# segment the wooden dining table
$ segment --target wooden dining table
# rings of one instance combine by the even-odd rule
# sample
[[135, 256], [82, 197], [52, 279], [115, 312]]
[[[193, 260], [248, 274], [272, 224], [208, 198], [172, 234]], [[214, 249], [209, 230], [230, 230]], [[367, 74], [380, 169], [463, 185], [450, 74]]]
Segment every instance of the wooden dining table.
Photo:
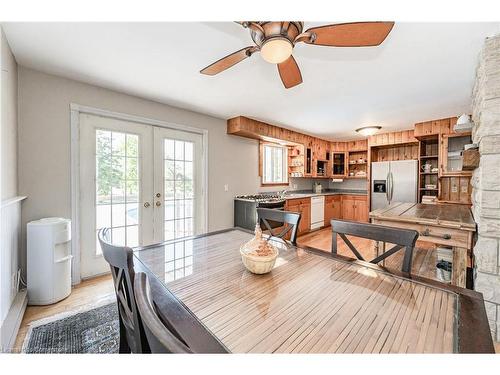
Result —
[[418, 277], [389, 272], [382, 267], [315, 249], [296, 247], [273, 241], [279, 249], [279, 256], [271, 272], [263, 275], [252, 274], [244, 268], [239, 250], [240, 246], [252, 238], [252, 233], [238, 228], [226, 230], [134, 249], [134, 267], [137, 272], [144, 272], [164, 290], [166, 298], [177, 301], [179, 307], [172, 313], [181, 326], [197, 342], [207, 341], [206, 351], [200, 343], [201, 352], [216, 352], [221, 348], [232, 353], [453, 353], [494, 352], [482, 295], [476, 292]]

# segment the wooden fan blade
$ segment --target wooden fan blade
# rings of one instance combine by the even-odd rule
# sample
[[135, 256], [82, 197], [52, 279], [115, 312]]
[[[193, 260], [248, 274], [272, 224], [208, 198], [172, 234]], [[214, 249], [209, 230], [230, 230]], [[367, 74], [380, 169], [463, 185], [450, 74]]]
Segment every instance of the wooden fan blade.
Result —
[[252, 47], [247, 47], [240, 50], [224, 57], [215, 62], [201, 70], [200, 73], [208, 75], [215, 75], [229, 68], [247, 58], [258, 48], [254, 46], [250, 46]]
[[379, 46], [384, 41], [394, 26], [394, 22], [358, 22], [354, 23], [332, 24], [308, 29], [306, 32], [316, 34], [314, 39], [304, 41], [309, 44], [328, 46], [345, 47]]
[[302, 78], [300, 70], [293, 56], [290, 56], [287, 60], [281, 63], [277, 64], [279, 74], [284, 85], [286, 89], [293, 87], [302, 83]]

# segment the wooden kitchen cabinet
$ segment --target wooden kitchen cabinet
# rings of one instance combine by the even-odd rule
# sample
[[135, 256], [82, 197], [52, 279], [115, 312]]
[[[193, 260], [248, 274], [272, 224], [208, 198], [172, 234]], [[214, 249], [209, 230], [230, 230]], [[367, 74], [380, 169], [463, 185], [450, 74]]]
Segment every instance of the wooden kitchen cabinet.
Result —
[[466, 133], [467, 134], [451, 134], [441, 135], [440, 140], [440, 153], [439, 157], [440, 163], [440, 176], [454, 176], [459, 175], [468, 176], [472, 175], [472, 171], [462, 171], [462, 165], [463, 161], [462, 154], [465, 145], [472, 143], [471, 135]]
[[365, 196], [344, 195], [342, 198], [342, 219], [347, 220], [363, 222], [368, 222], [368, 206], [367, 197]]
[[301, 198], [299, 199], [291, 199], [287, 200], [285, 207], [286, 211], [297, 212], [301, 214], [301, 217], [298, 229], [298, 235], [304, 234], [310, 231], [311, 215], [311, 202], [310, 198]]
[[346, 176], [347, 172], [347, 153], [345, 152], [333, 152], [332, 155], [332, 177], [337, 178], [342, 178]]
[[340, 195], [327, 195], [325, 198], [324, 226], [329, 226], [332, 219], [340, 219], [342, 216], [342, 201]]

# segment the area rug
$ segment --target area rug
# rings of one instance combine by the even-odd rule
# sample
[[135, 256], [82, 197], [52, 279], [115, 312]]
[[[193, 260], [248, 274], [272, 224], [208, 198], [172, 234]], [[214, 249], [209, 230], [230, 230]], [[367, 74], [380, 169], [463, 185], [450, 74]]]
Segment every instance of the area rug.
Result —
[[30, 326], [22, 349], [22, 353], [66, 353], [70, 354], [87, 353], [102, 353], [107, 354], [118, 353], [119, 343], [119, 328], [118, 313], [116, 303], [109, 299], [104, 304], [89, 306], [85, 309], [63, 314], [33, 322]]

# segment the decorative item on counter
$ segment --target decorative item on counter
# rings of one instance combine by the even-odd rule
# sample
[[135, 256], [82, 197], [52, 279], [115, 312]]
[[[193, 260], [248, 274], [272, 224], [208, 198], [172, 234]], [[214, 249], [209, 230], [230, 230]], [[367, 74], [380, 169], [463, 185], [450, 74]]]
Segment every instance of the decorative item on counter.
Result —
[[242, 258], [242, 262], [249, 271], [255, 274], [264, 274], [270, 272], [273, 268], [279, 253], [278, 249], [268, 241], [262, 237], [262, 231], [260, 226], [260, 222], [257, 222], [255, 229], [255, 236], [249, 241], [240, 247], [240, 253]]
[[435, 196], [424, 195], [423, 194], [421, 203], [426, 204], [436, 204], [437, 202], [437, 197]]
[[421, 165], [422, 172], [423, 171], [425, 173], [430, 173], [432, 168], [432, 164], [428, 163]]
[[313, 191], [317, 194], [321, 194], [322, 190], [322, 185], [320, 183], [316, 182], [313, 185]]

